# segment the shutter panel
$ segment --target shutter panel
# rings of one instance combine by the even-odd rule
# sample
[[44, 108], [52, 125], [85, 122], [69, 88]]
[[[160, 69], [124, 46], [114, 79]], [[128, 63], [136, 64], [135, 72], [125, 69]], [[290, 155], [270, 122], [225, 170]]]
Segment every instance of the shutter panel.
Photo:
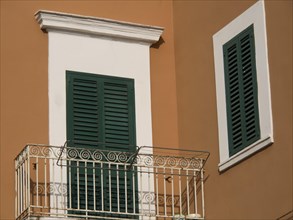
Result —
[[[91, 148], [98, 145], [102, 140], [103, 135], [101, 131], [101, 127], [102, 121], [100, 116], [101, 108], [99, 94], [99, 85], [97, 79], [91, 76], [72, 72], [67, 72], [67, 139], [70, 140], [69, 145], [81, 147], [87, 147]], [[67, 172], [72, 175], [69, 176], [71, 185], [68, 190], [70, 190], [69, 200], [71, 198], [71, 206], [75, 209], [94, 209], [94, 189], [95, 187], [96, 201], [96, 209], [100, 209], [101, 205], [99, 195], [101, 195], [100, 180], [100, 169], [95, 169], [95, 175], [93, 172], [93, 164], [85, 164], [85, 162], [71, 162]], [[85, 212], [79, 211], [75, 211], [71, 214], [85, 214]], [[86, 193], [87, 195], [87, 203], [86, 200]]]
[[[134, 88], [134, 81], [130, 79], [104, 76], [99, 75], [67, 71], [67, 138], [73, 142], [74, 146], [96, 148], [103, 150], [134, 152], [136, 148], [135, 127]], [[125, 211], [125, 193], [127, 196], [128, 207], [127, 212], [133, 212], [133, 193], [134, 187], [132, 181], [132, 176], [133, 172], [128, 172], [125, 176], [123, 171], [116, 171], [116, 164], [111, 167], [112, 171], [104, 170], [103, 178], [101, 178], [101, 173], [100, 164], [96, 164], [94, 168], [92, 162], [87, 163], [81, 162], [79, 164], [71, 163], [74, 166], [70, 168], [71, 178], [71, 194], [72, 208], [86, 209], [86, 204], [88, 209], [102, 210], [101, 192], [102, 185], [101, 180], [103, 179], [104, 203], [104, 210], [110, 210], [110, 203], [109, 194], [111, 189], [112, 206], [111, 207], [112, 211], [118, 211], [117, 199], [119, 194], [120, 211]], [[85, 211], [74, 211], [73, 214], [85, 214]], [[117, 184], [119, 184], [119, 193], [117, 190]], [[135, 195], [137, 203], [137, 191]], [[73, 167], [77, 164], [79, 168]], [[87, 204], [86, 201], [86, 191], [87, 193]], [[78, 191], [80, 194], [78, 199]], [[123, 167], [118, 168], [123, 170]], [[111, 178], [111, 185], [109, 185]], [[126, 184], [127, 190], [125, 189]]]
[[[134, 84], [133, 80], [117, 80], [117, 78], [106, 78], [103, 83], [103, 91], [104, 97], [103, 96], [104, 115], [104, 136], [107, 150], [130, 152], [135, 152], [135, 136], [132, 134], [135, 132], [134, 105]], [[113, 170], [105, 173], [106, 186], [104, 189], [104, 194], [105, 210], [110, 211], [110, 201], [111, 203], [111, 210], [115, 212], [126, 212], [126, 207], [125, 202], [127, 202], [127, 212], [133, 213], [134, 209], [133, 190], [137, 188], [137, 186], [133, 186], [132, 175], [135, 173], [128, 171], [125, 176], [125, 171], [117, 171], [116, 165], [110, 166]], [[117, 218], [120, 217], [131, 219], [136, 218], [132, 216], [119, 214], [121, 215], [107, 215], [107, 217]], [[137, 202], [138, 200], [136, 191], [135, 195], [136, 207], [138, 207]], [[123, 170], [124, 166], [119, 166], [118, 169]], [[119, 211], [118, 208], [118, 197], [119, 199]], [[109, 188], [109, 183], [111, 180], [111, 185]], [[111, 196], [110, 197], [110, 191], [111, 189]], [[117, 185], [119, 186], [117, 190]]]
[[248, 146], [260, 138], [258, 103], [257, 83], [256, 72], [255, 55], [253, 25], [252, 25], [232, 39], [223, 46], [225, 75], [227, 118], [228, 128], [229, 150], [230, 157], [231, 156]]
[[68, 91], [67, 95], [68, 101], [67, 110], [68, 118], [67, 116], [68, 123], [67, 136], [70, 141], [77, 146], [93, 146], [97, 145], [97, 143], [102, 141], [101, 133], [100, 129], [101, 119], [99, 119], [99, 112], [100, 110], [98, 96], [98, 82], [94, 79], [90, 79], [93, 77], [85, 77], [81, 75], [67, 74]]
[[134, 104], [133, 83], [129, 82], [121, 83], [108, 80], [104, 82], [104, 112], [105, 120], [104, 118], [105, 128], [105, 143], [113, 144], [107, 147], [113, 150], [124, 151], [134, 151], [133, 146], [135, 142], [134, 135], [131, 134], [134, 132], [134, 121], [133, 114]]

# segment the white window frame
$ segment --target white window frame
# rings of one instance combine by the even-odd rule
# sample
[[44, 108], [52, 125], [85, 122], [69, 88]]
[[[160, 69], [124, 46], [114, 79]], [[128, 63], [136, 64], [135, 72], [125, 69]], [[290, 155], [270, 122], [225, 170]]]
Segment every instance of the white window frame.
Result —
[[[218, 166], [220, 172], [225, 170], [231, 167], [260, 150], [273, 143], [273, 125], [271, 103], [271, 98], [269, 72], [266, 29], [265, 16], [265, 8], [264, 1], [258, 1], [243, 13], [219, 31], [213, 36], [214, 54], [215, 69], [216, 89], [217, 105], [218, 127], [220, 162]], [[224, 67], [223, 50], [222, 46], [253, 23], [254, 29], [256, 61], [256, 65], [258, 92], [259, 118], [260, 122], [260, 130], [261, 136], [259, 140], [232, 156], [229, 156], [229, 152], [228, 137], [226, 105], [225, 82]]]

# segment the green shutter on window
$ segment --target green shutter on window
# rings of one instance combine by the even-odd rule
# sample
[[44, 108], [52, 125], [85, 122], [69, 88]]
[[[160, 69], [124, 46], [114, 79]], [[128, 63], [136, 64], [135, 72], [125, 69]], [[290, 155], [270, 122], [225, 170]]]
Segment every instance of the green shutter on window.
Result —
[[[67, 71], [66, 75], [67, 81], [67, 138], [73, 146], [95, 148], [102, 150], [129, 152], [134, 152], [136, 149], [135, 120], [134, 89], [134, 80], [125, 78], [113, 77], [92, 74]], [[78, 164], [78, 168], [74, 168], [78, 163], [72, 161], [70, 171], [71, 193], [70, 198], [72, 203], [71, 207], [75, 209], [81, 209], [102, 210], [101, 165], [88, 162], [86, 165], [83, 161]], [[137, 186], [133, 186], [133, 172], [129, 171], [124, 176], [124, 172], [119, 173], [119, 191], [120, 211], [125, 213], [125, 201], [127, 198], [128, 206], [128, 212], [133, 212], [134, 202], [132, 198], [135, 196], [137, 201], [137, 193], [133, 192]], [[104, 209], [110, 211], [110, 203], [109, 192], [111, 188], [112, 199], [112, 211], [118, 211], [117, 196], [118, 198], [117, 185], [117, 171], [105, 171], [103, 175]], [[76, 211], [72, 214], [86, 214], [81, 211]], [[111, 173], [111, 186], [109, 186], [109, 177]], [[127, 187], [127, 193], [125, 193], [125, 184]], [[86, 191], [87, 193], [87, 203], [86, 200]], [[78, 190], [80, 195], [78, 197]]]
[[258, 101], [257, 80], [255, 54], [254, 37], [253, 25], [251, 25], [224, 45], [223, 45], [225, 77], [226, 99], [229, 147], [229, 155], [231, 156], [258, 140], [260, 137], [259, 114], [258, 109]]

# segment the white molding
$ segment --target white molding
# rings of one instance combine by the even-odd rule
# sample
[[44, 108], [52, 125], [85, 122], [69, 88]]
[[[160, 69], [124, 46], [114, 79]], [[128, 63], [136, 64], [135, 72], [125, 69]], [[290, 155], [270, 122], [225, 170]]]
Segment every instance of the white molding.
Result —
[[271, 137], [267, 137], [263, 139], [258, 141], [246, 148], [229, 158], [225, 161], [221, 162], [218, 166], [219, 167], [219, 171], [221, 172], [236, 164], [240, 162], [246, 158], [270, 145], [274, 142], [273, 141]]
[[[219, 170], [222, 171], [232, 166], [252, 154], [273, 142], [273, 126], [271, 102], [270, 80], [269, 73], [268, 57], [265, 12], [264, 1], [258, 1], [239, 16], [224, 27], [213, 36], [215, 70], [216, 88], [217, 103], [218, 125], [218, 129], [220, 156]], [[229, 157], [228, 138], [227, 124], [226, 105], [225, 83], [224, 72], [223, 45], [252, 24], [254, 25], [255, 46], [256, 60], [256, 69], [257, 75], [259, 114], [261, 136], [259, 141], [251, 145], [232, 157]]]
[[40, 25], [41, 29], [46, 31], [55, 30], [70, 32], [75, 32], [80, 34], [84, 34], [98, 36], [122, 39], [133, 41], [137, 41], [143, 43], [149, 44], [150, 45], [158, 41], [164, 30], [162, 27], [153, 26], [124, 22], [108, 19], [85, 16], [41, 10], [34, 15], [36, 19]]

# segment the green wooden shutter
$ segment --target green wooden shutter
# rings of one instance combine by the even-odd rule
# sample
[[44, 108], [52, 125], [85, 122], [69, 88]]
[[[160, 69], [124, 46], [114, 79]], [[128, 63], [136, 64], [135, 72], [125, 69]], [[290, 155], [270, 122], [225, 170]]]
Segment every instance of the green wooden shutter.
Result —
[[[101, 110], [100, 100], [98, 96], [99, 92], [99, 86], [97, 80], [89, 75], [86, 77], [80, 74], [72, 72], [67, 72], [67, 139], [70, 140], [69, 146], [89, 147], [98, 146], [98, 143], [102, 141], [102, 136], [101, 127], [102, 121], [100, 117], [98, 117]], [[100, 171], [96, 169], [97, 173], [93, 179], [93, 169], [89, 169], [85, 168], [94, 165], [90, 164], [86, 164], [83, 162], [69, 162], [68, 175], [69, 173], [68, 181], [71, 186], [67, 188], [70, 193], [69, 197], [71, 204], [68, 206], [77, 209], [86, 209], [86, 191], [87, 193], [87, 201], [88, 209], [94, 209], [94, 200], [93, 195], [95, 184], [96, 195], [100, 195], [100, 190], [98, 186], [100, 185]], [[100, 208], [100, 201], [96, 199], [97, 208]], [[84, 212], [74, 212], [71, 214], [84, 214]], [[77, 195], [79, 190], [79, 196]]]
[[[136, 143], [135, 136], [131, 134], [135, 133], [134, 119], [135, 112], [134, 105], [134, 85], [132, 80], [122, 81], [116, 78], [106, 78], [103, 83], [103, 92], [104, 96], [103, 100], [104, 114], [104, 138], [107, 150], [130, 152], [136, 151], [133, 147]], [[137, 179], [136, 173], [129, 170], [126, 174], [123, 172], [119, 172], [117, 181], [117, 169], [116, 165], [112, 165], [113, 170], [105, 173], [105, 180], [107, 185], [104, 189], [104, 196], [105, 210], [110, 211], [110, 196], [109, 198], [110, 188], [112, 193], [111, 201], [112, 205], [111, 207], [112, 211], [117, 212], [118, 210], [118, 194], [119, 194], [120, 212], [126, 212], [125, 200], [127, 203], [127, 212], [137, 211], [137, 207], [134, 211], [134, 203], [133, 196], [135, 196], [135, 204], [138, 208], [138, 197], [137, 192], [132, 191], [138, 187], [133, 185], [133, 175], [135, 175], [134, 179]], [[130, 216], [121, 214], [119, 215], [107, 215], [107, 217], [121, 217], [129, 219], [135, 218]], [[127, 194], [125, 197], [125, 182], [127, 186]], [[120, 166], [117, 168], [123, 170], [124, 166]], [[117, 190], [118, 180], [119, 182], [119, 193]], [[109, 187], [109, 182], [111, 180], [111, 187]], [[109, 178], [110, 174], [111, 178]]]
[[229, 145], [229, 154], [231, 156], [253, 143], [260, 138], [259, 116], [258, 107], [258, 102], [257, 79], [255, 57], [254, 36], [253, 25], [251, 25], [224, 45], [223, 44], [225, 79], [226, 98], [228, 133]]
[[103, 92], [104, 96], [103, 100], [104, 114], [104, 142], [108, 144], [107, 149], [122, 151], [134, 151], [135, 142], [135, 135], [132, 135], [135, 133], [134, 114], [134, 88], [133, 81], [122, 81], [118, 79], [114, 78], [110, 79], [108, 78], [104, 80], [103, 87]]
[[93, 77], [88, 75], [84, 76], [80, 74], [76, 74], [72, 72], [67, 72], [67, 137], [74, 145], [79, 146], [96, 146], [100, 142], [102, 142], [103, 136], [101, 129], [102, 120], [99, 116], [101, 112], [100, 98], [98, 97], [99, 91], [99, 86], [97, 80]]
[[[73, 146], [95, 148], [103, 150], [129, 152], [134, 152], [136, 143], [135, 128], [134, 87], [134, 80], [130, 79], [67, 71], [67, 138]], [[87, 190], [87, 204], [88, 209], [102, 210], [101, 181], [101, 167], [97, 164], [81, 162], [78, 164], [72, 162], [70, 170], [71, 193], [70, 197], [72, 204], [72, 208], [78, 209], [78, 200], [80, 209], [86, 209], [86, 198], [85, 193]], [[128, 212], [133, 212], [133, 199], [133, 188], [132, 179], [133, 172], [128, 172], [125, 178], [124, 172], [120, 172], [119, 177], [120, 193], [119, 191], [120, 203], [120, 211], [125, 211], [125, 199], [129, 200]], [[108, 171], [112, 173], [104, 172], [103, 176], [104, 184], [104, 210], [110, 210], [109, 192], [111, 189], [112, 197], [112, 211], [117, 211], [117, 188], [117, 171]], [[127, 183], [127, 199], [124, 191], [125, 183]], [[94, 207], [94, 191], [96, 196], [96, 207]], [[109, 187], [109, 176], [112, 175], [111, 184]], [[84, 214], [82, 211], [76, 212], [75, 210], [74, 214]], [[79, 199], [77, 195], [78, 187], [80, 194]], [[110, 168], [116, 169], [115, 166]]]

